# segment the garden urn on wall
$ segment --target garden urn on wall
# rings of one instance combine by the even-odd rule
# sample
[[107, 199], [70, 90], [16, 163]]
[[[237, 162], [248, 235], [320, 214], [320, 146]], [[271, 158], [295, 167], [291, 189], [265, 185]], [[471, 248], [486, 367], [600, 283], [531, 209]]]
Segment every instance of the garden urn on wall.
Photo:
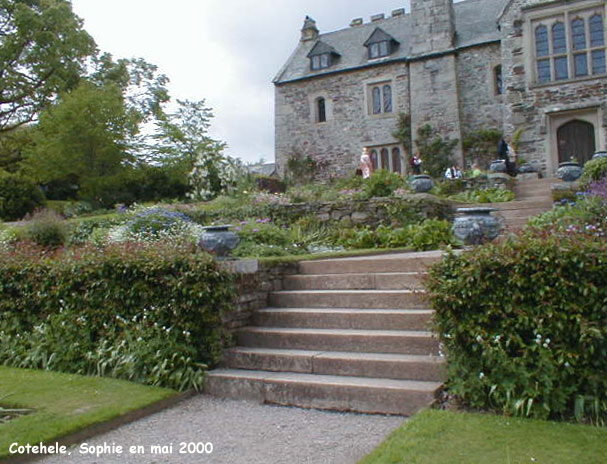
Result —
[[499, 235], [502, 230], [502, 225], [499, 219], [491, 214], [496, 209], [485, 207], [472, 207], [470, 208], [458, 208], [456, 212], [460, 215], [455, 218], [452, 229], [455, 236], [467, 245], [477, 245], [494, 239]]
[[418, 174], [420, 175], [415, 175], [411, 177], [410, 185], [416, 193], [424, 193], [430, 191], [434, 186], [434, 184], [431, 177], [427, 175], [423, 174]]
[[505, 173], [507, 172], [507, 168], [505, 160], [501, 159], [499, 159], [491, 162], [489, 168], [490, 172], [501, 173]]
[[592, 159], [607, 158], [607, 151], [598, 151], [594, 153]]
[[569, 161], [567, 162], [563, 162], [559, 164], [559, 168], [556, 172], [556, 177], [564, 181], [568, 182], [572, 182], [576, 180], [581, 176], [583, 171], [581, 166], [577, 162], [573, 161]]
[[237, 234], [229, 230], [232, 225], [218, 225], [214, 226], [208, 226], [203, 228], [205, 231], [198, 243], [201, 248], [219, 258], [227, 258], [231, 252], [238, 244], [240, 240]]

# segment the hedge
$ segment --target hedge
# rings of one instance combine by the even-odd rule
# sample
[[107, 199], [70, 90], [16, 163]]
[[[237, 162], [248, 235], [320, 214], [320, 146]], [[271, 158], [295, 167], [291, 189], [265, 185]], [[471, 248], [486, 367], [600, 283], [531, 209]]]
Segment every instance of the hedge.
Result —
[[431, 269], [427, 284], [436, 313], [434, 322], [448, 361], [448, 389], [465, 405], [476, 408], [497, 410], [509, 414], [556, 419], [582, 419], [603, 424], [607, 416], [607, 274], [607, 245], [604, 238], [591, 231], [557, 233], [553, 230], [532, 231], [526, 235], [500, 243], [486, 245], [460, 255], [451, 254]]
[[22, 244], [11, 250], [0, 253], [0, 363], [8, 366], [47, 369], [75, 373], [108, 376], [179, 389], [201, 388], [206, 368], [218, 362], [226, 337], [221, 315], [230, 308], [235, 295], [231, 275], [218, 269], [210, 256], [180, 245], [163, 246], [119, 245], [98, 249], [94, 247], [48, 252], [30, 245]]

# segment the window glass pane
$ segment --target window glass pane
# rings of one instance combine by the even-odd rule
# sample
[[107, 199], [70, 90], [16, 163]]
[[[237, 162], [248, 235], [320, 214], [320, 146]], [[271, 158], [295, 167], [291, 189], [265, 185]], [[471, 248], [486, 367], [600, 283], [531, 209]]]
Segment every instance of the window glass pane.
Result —
[[555, 80], [568, 79], [567, 57], [559, 57], [554, 59], [555, 75]]
[[371, 159], [374, 170], [376, 170], [379, 168], [378, 165], [378, 154], [376, 150], [374, 148], [371, 152]]
[[327, 120], [326, 119], [325, 98], [319, 98], [317, 101], [318, 109], [317, 107], [318, 115], [318, 122], [324, 122]]
[[587, 57], [586, 52], [581, 54], [574, 55], [575, 76], [584, 76], [588, 75], [588, 68]]
[[566, 53], [567, 49], [565, 29], [564, 23], [558, 22], [553, 25], [552, 29], [553, 41], [553, 54], [559, 54]]
[[385, 56], [389, 55], [388, 48], [388, 43], [387, 41], [379, 42], [380, 56]]
[[605, 50], [596, 50], [592, 52], [592, 69], [593, 74], [602, 74], [606, 73], [605, 56]]
[[322, 68], [330, 67], [329, 66], [329, 56], [328, 54], [324, 54], [320, 56], [320, 63]]
[[382, 109], [382, 105], [380, 88], [375, 86], [372, 90], [372, 100], [373, 114], [380, 114]]
[[598, 14], [590, 17], [590, 39], [592, 47], [603, 46], [605, 42], [604, 37], [604, 31], [603, 18]]
[[399, 148], [396, 147], [392, 149], [392, 171], [400, 174], [402, 172], [402, 168], [400, 156], [400, 152]]
[[371, 58], [375, 58], [379, 57], [379, 44], [377, 43], [373, 43], [375, 44], [371, 44], [369, 49], [370, 57]]
[[548, 31], [546, 26], [538, 26], [535, 31], [536, 49], [536, 56], [541, 57], [549, 55]]
[[392, 112], [392, 101], [391, 86], [389, 85], [384, 85], [383, 88], [383, 108], [386, 113]]
[[540, 60], [537, 62], [538, 68], [538, 80], [540, 83], [547, 82], [551, 81], [551, 75], [550, 64], [549, 60]]
[[390, 168], [389, 153], [387, 148], [382, 148], [381, 151], [381, 169], [384, 169], [389, 170]]
[[586, 48], [586, 41], [584, 19], [576, 19], [571, 22], [572, 28], [572, 34], [573, 50], [581, 50]]
[[313, 56], [311, 59], [312, 65], [312, 69], [319, 69], [320, 67], [320, 60], [319, 56]]
[[495, 94], [499, 95], [503, 94], [503, 82], [502, 71], [502, 67], [503, 66], [499, 65], [494, 68], [495, 90]]

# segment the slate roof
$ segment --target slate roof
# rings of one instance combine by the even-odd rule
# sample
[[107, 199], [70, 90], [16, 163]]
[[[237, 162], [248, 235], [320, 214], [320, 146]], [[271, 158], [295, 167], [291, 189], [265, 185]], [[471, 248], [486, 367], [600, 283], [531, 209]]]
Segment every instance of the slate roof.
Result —
[[329, 53], [337, 55], [339, 55], [339, 54], [334, 48], [320, 40], [317, 40], [316, 43], [308, 54], [307, 57]]
[[[318, 41], [300, 42], [295, 50], [273, 81], [276, 84], [328, 74], [338, 71], [352, 70], [371, 65], [407, 59], [410, 55], [410, 42], [411, 18], [409, 13], [401, 16], [386, 18], [382, 20], [319, 35], [319, 40], [336, 51], [341, 57], [337, 63], [328, 68], [311, 71], [308, 54]], [[466, 0], [454, 4], [456, 31], [456, 48], [462, 48], [501, 39], [501, 34], [497, 27], [497, 20], [509, 0]], [[393, 54], [386, 57], [369, 60], [367, 49], [363, 46], [378, 26], [400, 44]]]

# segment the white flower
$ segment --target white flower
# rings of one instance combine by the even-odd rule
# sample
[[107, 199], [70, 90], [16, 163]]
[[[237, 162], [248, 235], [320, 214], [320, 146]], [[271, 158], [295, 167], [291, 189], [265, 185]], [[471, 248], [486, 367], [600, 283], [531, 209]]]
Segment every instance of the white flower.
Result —
[[480, 372], [479, 375], [479, 379], [483, 379], [485, 376], [486, 375], [482, 372]]

